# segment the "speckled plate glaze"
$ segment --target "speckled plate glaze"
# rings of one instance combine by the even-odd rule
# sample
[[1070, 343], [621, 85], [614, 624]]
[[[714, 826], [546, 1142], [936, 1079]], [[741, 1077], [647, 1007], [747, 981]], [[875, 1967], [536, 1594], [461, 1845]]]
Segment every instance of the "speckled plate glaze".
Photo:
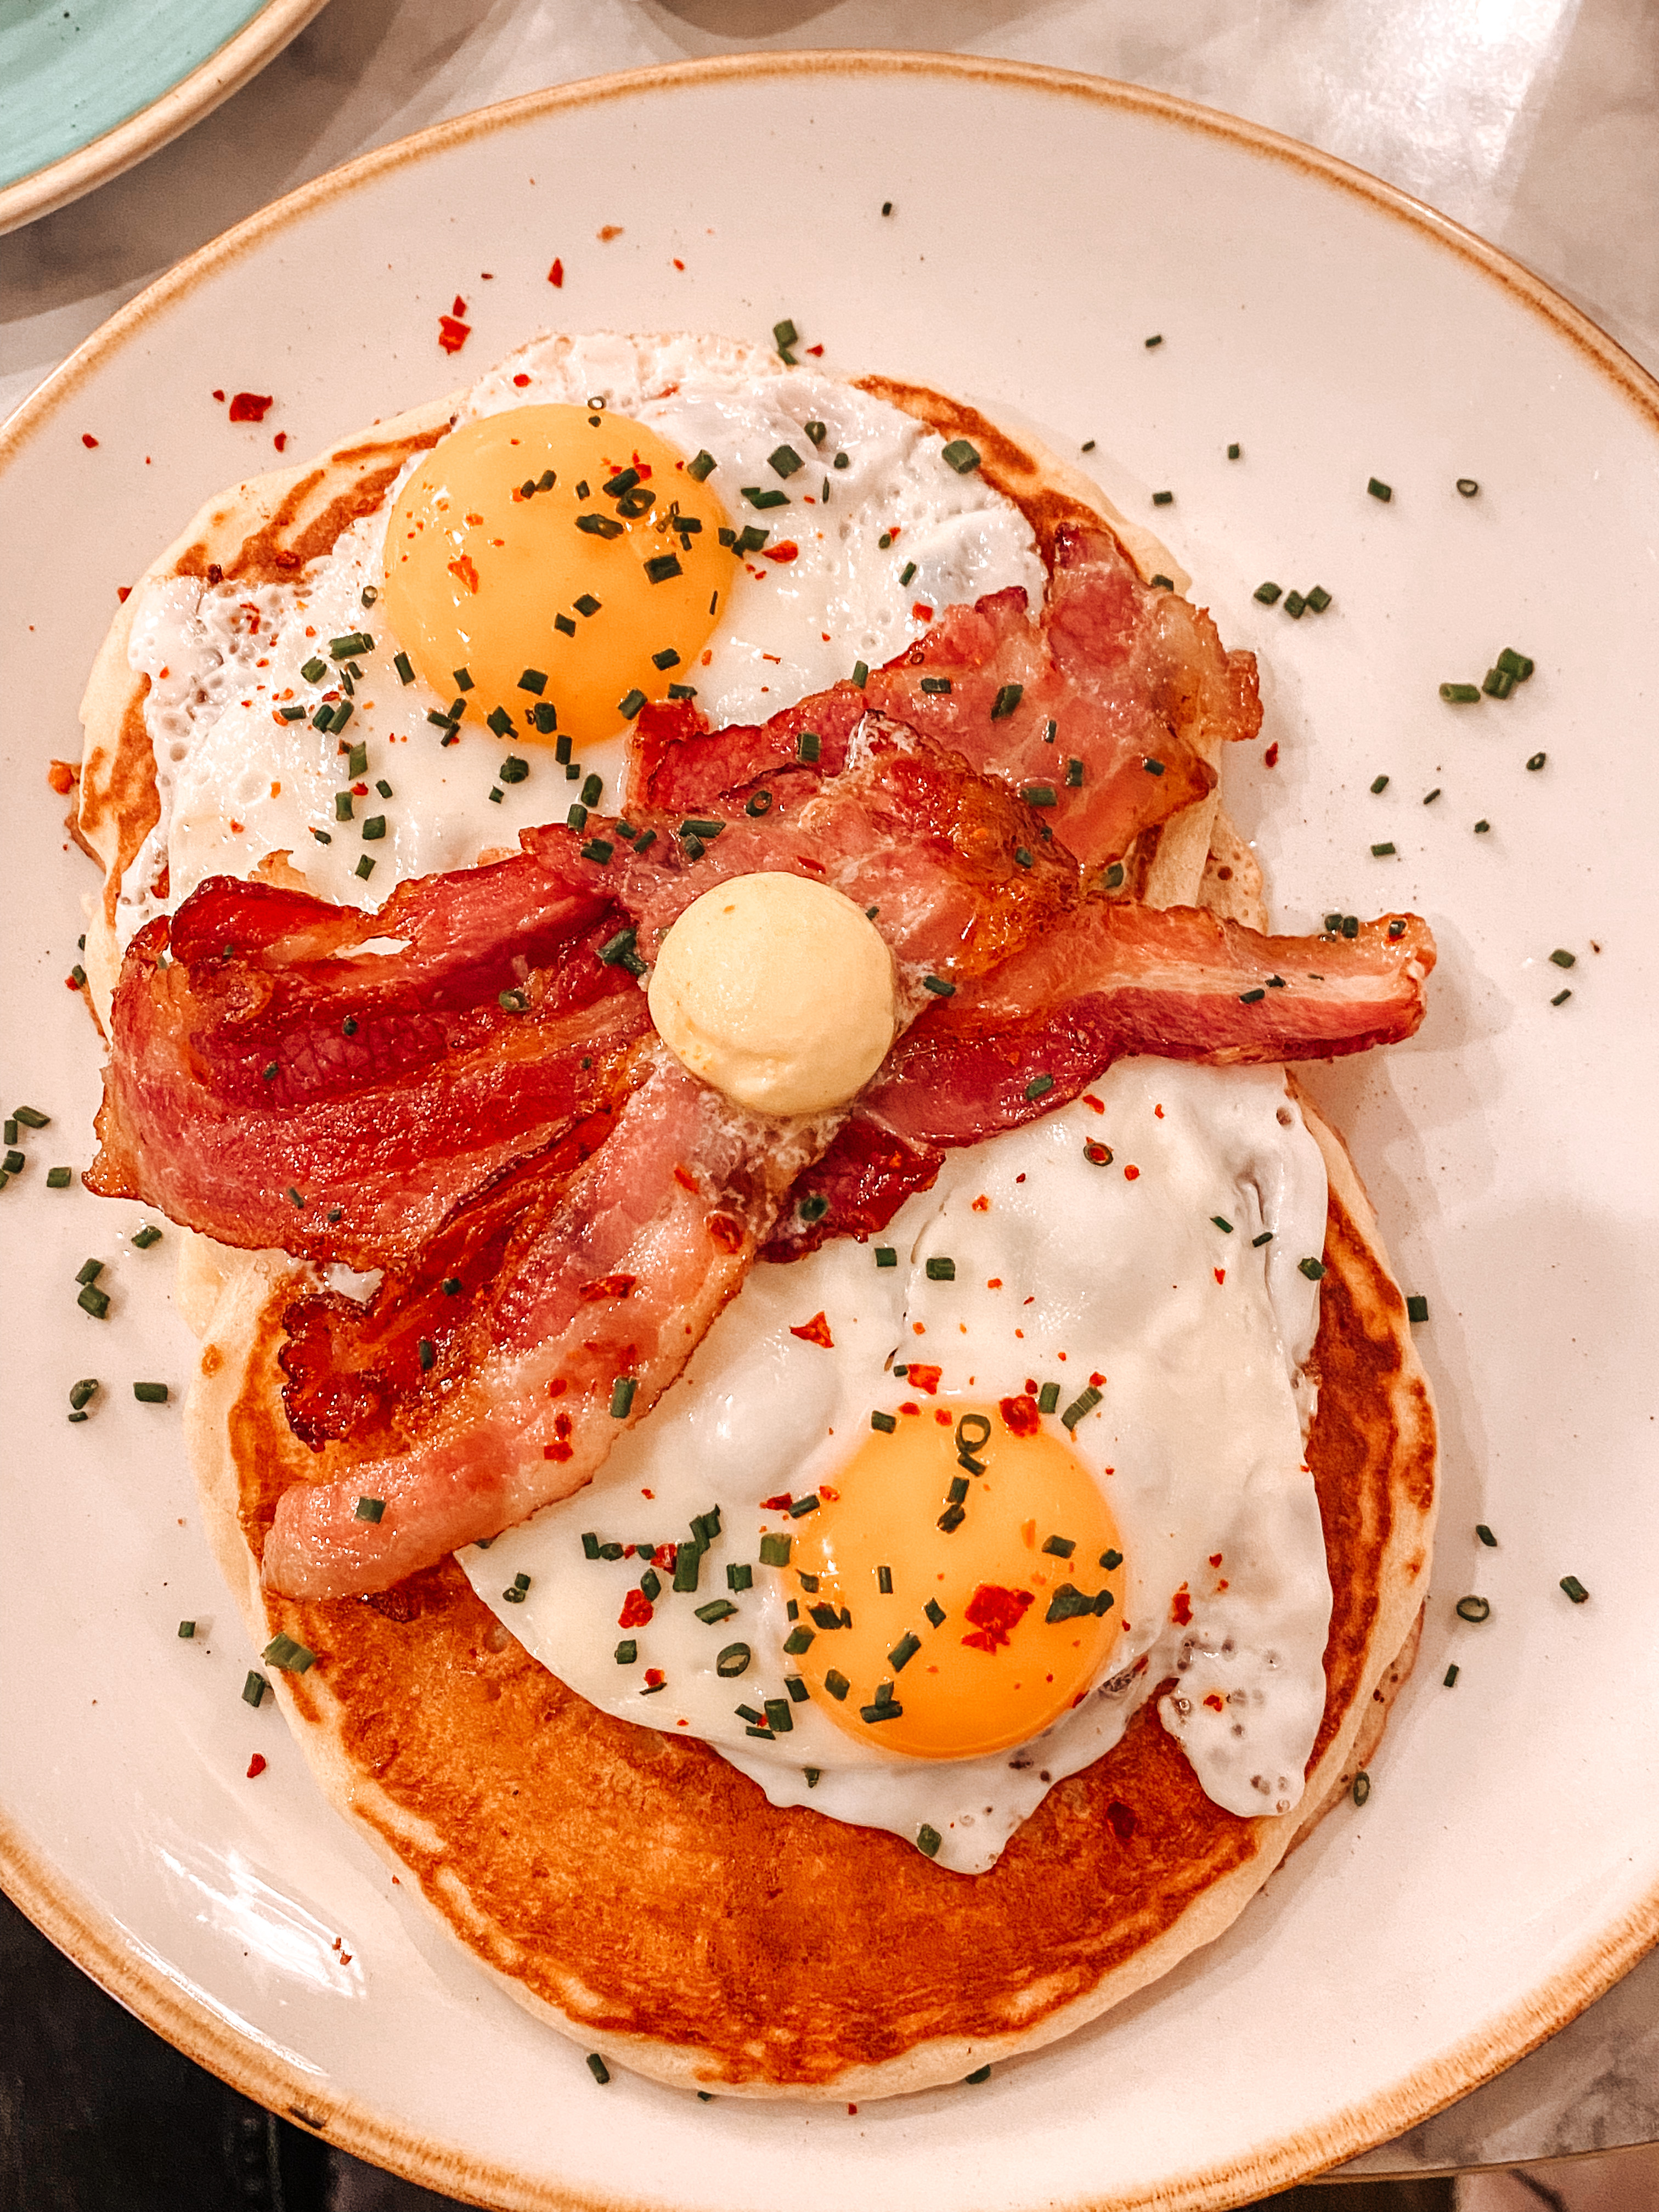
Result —
[[106, 181], [163, 145], [231, 95], [270, 61], [319, 9], [325, 0], [151, 0], [137, 21], [130, 0], [0, 0], [0, 233], [32, 221]]
[[[27, 1910], [99, 1978], [181, 2045], [265, 2102], [429, 2185], [497, 2205], [750, 2209], [807, 2203], [921, 2211], [1235, 2204], [1384, 2140], [1501, 2068], [1601, 1991], [1659, 1934], [1659, 1651], [1649, 1628], [1659, 1517], [1652, 1405], [1658, 1215], [1649, 1123], [1658, 985], [1648, 904], [1659, 763], [1650, 736], [1659, 615], [1659, 392], [1601, 334], [1503, 256], [1382, 185], [1261, 130], [1135, 89], [1009, 64], [918, 57], [775, 55], [575, 85], [454, 122], [315, 183], [185, 263], [88, 342], [0, 437], [0, 605], [5, 609], [5, 1094], [53, 1115], [1, 1203], [0, 1334], [10, 1376], [0, 1592], [0, 1869]], [[786, 314], [831, 363], [919, 378], [1042, 422], [1134, 515], [1155, 517], [1231, 639], [1261, 654], [1269, 727], [1231, 770], [1233, 811], [1261, 845], [1282, 926], [1408, 905], [1431, 916], [1443, 948], [1428, 1024], [1407, 1048], [1316, 1075], [1315, 1090], [1352, 1139], [1408, 1286], [1429, 1300], [1420, 1340], [1441, 1398], [1446, 1500], [1423, 1654], [1359, 1808], [1344, 1805], [1216, 1947], [1094, 2028], [967, 2088], [847, 2112], [692, 2100], [617, 2076], [610, 2086], [471, 1972], [314, 1793], [277, 1715], [240, 1700], [250, 1656], [202, 1540], [178, 1430], [192, 1348], [167, 1302], [173, 1242], [135, 1250], [138, 1211], [43, 1188], [48, 1166], [87, 1162], [99, 1055], [67, 974], [89, 869], [64, 842], [45, 761], [78, 751], [75, 706], [118, 592], [216, 486], [429, 397], [550, 323], [767, 332]], [[1441, 682], [1480, 679], [1506, 645], [1537, 668], [1509, 701], [1443, 704]], [[107, 1261], [108, 1320], [76, 1311], [75, 1269], [89, 1253]], [[1300, 622], [1252, 596], [1264, 579], [1334, 598]], [[231, 426], [212, 387], [276, 394], [262, 426]], [[472, 332], [459, 363], [439, 350], [439, 317], [461, 293]], [[69, 1384], [94, 1372], [106, 1385], [88, 1423], [65, 1425]], [[167, 1407], [135, 1403], [131, 1382], [170, 1382]], [[1484, 1626], [1455, 1618], [1464, 1592], [1490, 1600]]]

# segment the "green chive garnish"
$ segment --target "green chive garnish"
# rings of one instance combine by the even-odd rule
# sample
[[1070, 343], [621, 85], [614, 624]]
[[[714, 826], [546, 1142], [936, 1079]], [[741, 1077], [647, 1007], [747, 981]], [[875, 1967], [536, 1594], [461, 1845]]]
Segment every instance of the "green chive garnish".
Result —
[[610, 1403], [610, 1410], [612, 1417], [618, 1419], [628, 1419], [638, 1386], [637, 1377], [618, 1376], [614, 1383]]
[[1046, 1382], [1040, 1387], [1037, 1401], [1039, 1412], [1044, 1414], [1053, 1414], [1058, 1407], [1060, 1386], [1056, 1382]]
[[789, 1565], [792, 1540], [788, 1535], [764, 1534], [759, 1539], [759, 1564], [782, 1568]]
[[908, 586], [917, 572], [916, 564], [913, 562], [908, 562], [901, 573], [899, 580], [902, 588]]
[[1102, 1393], [1098, 1388], [1090, 1385], [1062, 1412], [1061, 1419], [1069, 1431], [1074, 1431], [1079, 1422], [1101, 1401]]
[[364, 1495], [356, 1499], [354, 1518], [368, 1522], [378, 1523], [383, 1519], [386, 1503], [382, 1499]]
[[1449, 703], [1479, 703], [1481, 695], [1479, 686], [1468, 683], [1442, 683], [1438, 688], [1440, 699]]
[[862, 688], [866, 684], [869, 673], [868, 665], [861, 660], [854, 663], [851, 680], [856, 687]]
[[933, 1858], [941, 1847], [942, 1838], [939, 1832], [929, 1824], [922, 1823], [916, 1832], [916, 1845], [924, 1856]]
[[1311, 1281], [1316, 1282], [1322, 1279], [1326, 1271], [1322, 1260], [1316, 1257], [1308, 1257], [1297, 1261], [1298, 1271]]
[[1506, 647], [1498, 654], [1496, 665], [1498, 669], [1510, 676], [1517, 683], [1527, 681], [1534, 672], [1535, 664], [1531, 659], [1516, 653], [1512, 648]]
[[870, 1418], [871, 1430], [884, 1433], [891, 1433], [895, 1431], [897, 1425], [896, 1417], [881, 1410], [872, 1411]]
[[243, 1701], [258, 1710], [269, 1686], [266, 1678], [257, 1671], [250, 1670], [246, 1675], [241, 1693]]
[[374, 860], [365, 854], [359, 858], [355, 872], [359, 878], [366, 880], [372, 876], [376, 864]]
[[1567, 988], [1553, 995], [1549, 1002], [1553, 1006], [1558, 1006], [1566, 1002], [1572, 995], [1571, 989]]
[[46, 1187], [50, 1189], [69, 1188], [71, 1182], [72, 1171], [68, 1166], [49, 1169], [46, 1179]]
[[1362, 1806], [1367, 1802], [1371, 1790], [1370, 1778], [1365, 1770], [1360, 1770], [1354, 1777], [1351, 1794], [1352, 1801], [1356, 1807]]
[[110, 1303], [109, 1297], [94, 1284], [88, 1283], [81, 1289], [76, 1301], [82, 1309], [95, 1318], [103, 1319], [107, 1316]]
[[1293, 590], [1285, 595], [1282, 611], [1292, 618], [1299, 620], [1306, 610], [1308, 603], [1303, 594]]
[[1372, 844], [1370, 849], [1373, 857], [1389, 857], [1396, 855], [1396, 845], [1391, 842], [1384, 842]]
[[821, 738], [819, 733], [812, 731], [802, 731], [797, 734], [796, 745], [797, 757], [804, 763], [813, 763], [819, 761], [821, 755]]
[[607, 2085], [611, 2078], [609, 2069], [603, 2057], [597, 2051], [587, 2055], [586, 2063], [596, 2082], [602, 2087]]
[[850, 1688], [849, 1680], [835, 1668], [825, 1671], [824, 1686], [827, 1692], [839, 1702], [845, 1702]]
[[393, 665], [403, 684], [407, 686], [415, 681], [415, 674], [410, 659], [406, 653], [399, 652], [394, 658]]
[[981, 466], [981, 456], [966, 438], [958, 438], [949, 442], [942, 449], [941, 458], [952, 470], [960, 474], [967, 473]]
[[1484, 1524], [1476, 1524], [1475, 1533], [1479, 1540], [1486, 1547], [1496, 1548], [1498, 1545], [1498, 1540], [1489, 1526]]
[[1449, 1666], [1443, 1679], [1443, 1686], [1449, 1687], [1455, 1686], [1460, 1671], [1458, 1665], [1455, 1662]]
[[80, 1413], [100, 1388], [97, 1378], [84, 1378], [73, 1384], [69, 1394], [69, 1401], [72, 1410]]
[[1392, 487], [1372, 476], [1368, 481], [1367, 489], [1369, 495], [1385, 503], [1390, 501], [1392, 497]]
[[1268, 580], [1257, 586], [1253, 595], [1255, 599], [1267, 605], [1273, 605], [1282, 595], [1282, 586]]
[[949, 1282], [955, 1279], [956, 1270], [954, 1258], [944, 1256], [928, 1257], [925, 1263], [925, 1273], [927, 1280]]
[[752, 1655], [750, 1649], [746, 1644], [739, 1642], [725, 1646], [718, 1655], [715, 1662], [717, 1675], [724, 1679], [734, 1679], [743, 1674], [750, 1664]]
[[1564, 948], [1555, 948], [1548, 957], [1552, 963], [1564, 969], [1569, 969], [1576, 965], [1576, 956], [1571, 951]]
[[178, 1626], [178, 1637], [183, 1640], [193, 1640], [197, 1625], [194, 1620], [181, 1620]]
[[286, 1672], [302, 1674], [314, 1663], [315, 1655], [301, 1644], [283, 1632], [278, 1634], [264, 1650], [262, 1657], [265, 1662]]
[[1172, 490], [1164, 489], [1153, 493], [1152, 496], [1152, 502], [1154, 506], [1160, 507], [1173, 503], [1175, 495]]
[[736, 1614], [738, 1608], [729, 1599], [716, 1599], [695, 1609], [696, 1617], [708, 1625], [717, 1625]]
[[877, 1246], [874, 1249], [875, 1262], [878, 1268], [896, 1267], [898, 1257], [896, 1247]]
[[362, 836], [365, 841], [374, 842], [384, 839], [386, 829], [386, 819], [383, 814], [364, 819], [362, 828]]
[[930, 974], [922, 978], [924, 988], [935, 995], [948, 999], [955, 994], [956, 986], [946, 979]]
[[1478, 494], [1480, 488], [1478, 481], [1471, 477], [1461, 477], [1455, 480], [1455, 489], [1461, 495], [1466, 498], [1471, 498]]
[[1581, 1604], [1586, 1601], [1589, 1594], [1587, 1589], [1575, 1576], [1569, 1574], [1560, 1578], [1559, 1587], [1573, 1603]]
[[1387, 774], [1381, 774], [1374, 779], [1370, 787], [1372, 795], [1379, 794], [1387, 787], [1390, 779]]
[[1316, 614], [1323, 612], [1332, 603], [1332, 595], [1319, 586], [1316, 586], [1305, 594], [1305, 605]]
[[1483, 1596], [1470, 1595], [1458, 1599], [1455, 1608], [1458, 1617], [1467, 1622], [1477, 1624], [1486, 1622], [1490, 1617], [1492, 1609], [1489, 1601]]
[[168, 1402], [169, 1385], [160, 1382], [135, 1382], [132, 1386], [134, 1399], [142, 1403], [163, 1404]]
[[1025, 1086], [1024, 1095], [1027, 1102], [1034, 1102], [1046, 1096], [1054, 1086], [1054, 1080], [1051, 1075], [1044, 1073], [1033, 1077]]

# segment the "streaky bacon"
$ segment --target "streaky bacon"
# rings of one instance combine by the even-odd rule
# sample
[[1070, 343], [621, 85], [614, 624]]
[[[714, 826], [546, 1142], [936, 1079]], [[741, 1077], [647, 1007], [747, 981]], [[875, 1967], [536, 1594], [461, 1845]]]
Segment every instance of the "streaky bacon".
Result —
[[[1170, 591], [1146, 585], [1110, 536], [1066, 523], [1056, 532], [1054, 570], [1042, 615], [1034, 622], [1018, 586], [944, 611], [927, 634], [859, 688], [844, 683], [753, 726], [711, 733], [686, 702], [641, 714], [629, 788], [629, 804], [689, 811], [766, 789], [783, 811], [800, 805], [819, 777], [838, 774], [862, 705], [876, 710], [1021, 789], [1048, 787], [1055, 795], [1043, 817], [1086, 868], [1121, 858], [1140, 830], [1166, 819], [1213, 788], [1217, 776], [1203, 753], [1218, 741], [1255, 737], [1261, 723], [1254, 655], [1224, 651], [1208, 615]], [[809, 729], [821, 740], [817, 769], [799, 761], [797, 738]], [[1081, 763], [1081, 782], [1066, 781], [1071, 762]]]
[[[862, 712], [838, 772], [820, 781], [790, 813], [753, 817], [738, 807], [693, 817], [725, 823], [699, 857], [690, 858], [678, 811], [664, 817], [629, 806], [629, 828], [658, 828], [659, 836], [642, 856], [621, 840], [605, 864], [583, 858], [583, 840], [560, 826], [525, 830], [522, 843], [574, 890], [608, 890], [636, 922], [639, 957], [650, 962], [673, 921], [699, 896], [729, 877], [780, 870], [806, 875], [839, 890], [872, 915], [896, 960], [954, 981], [983, 975], [1053, 927], [1080, 896], [1075, 859], [1044, 832], [1042, 817], [1004, 786], [976, 773], [958, 756], [874, 714]], [[620, 836], [607, 825], [604, 842]]]
[[[608, 1139], [569, 1176], [473, 1324], [489, 1341], [429, 1403], [426, 1431], [403, 1449], [356, 1463], [344, 1480], [291, 1485], [279, 1499], [261, 1560], [264, 1585], [292, 1595], [329, 1597], [381, 1590], [464, 1544], [516, 1522], [590, 1480], [617, 1436], [647, 1413], [741, 1282], [795, 1172], [828, 1133], [820, 1124], [764, 1122], [739, 1114], [664, 1054], [645, 1083], [623, 1103]], [[385, 1502], [378, 1522], [356, 1517], [360, 1496]], [[593, 1285], [623, 1277], [629, 1289], [594, 1298]], [[615, 1395], [618, 1382], [635, 1383], [624, 1409]]]
[[[1336, 1057], [1408, 1037], [1422, 1023], [1436, 950], [1428, 926], [1414, 915], [1386, 916], [1362, 926], [1357, 936], [1267, 937], [1199, 908], [1157, 909], [1126, 901], [1085, 904], [1024, 952], [924, 1017], [899, 1041], [823, 1157], [811, 1166], [765, 1256], [797, 1258], [833, 1234], [868, 1235], [885, 1225], [908, 1195], [933, 1184], [945, 1152], [1035, 1120], [1080, 1094], [1117, 1058], [1139, 1053], [1226, 1066]], [[797, 1202], [808, 1193], [830, 1201], [820, 1220], [802, 1224]]]

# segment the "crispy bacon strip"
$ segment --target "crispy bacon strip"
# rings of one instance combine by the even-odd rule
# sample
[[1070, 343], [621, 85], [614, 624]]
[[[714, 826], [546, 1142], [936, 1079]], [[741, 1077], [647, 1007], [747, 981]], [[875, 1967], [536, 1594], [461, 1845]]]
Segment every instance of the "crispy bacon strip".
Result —
[[[609, 1139], [574, 1172], [494, 1298], [489, 1349], [452, 1386], [428, 1432], [407, 1449], [359, 1465], [342, 1481], [290, 1486], [279, 1500], [261, 1563], [265, 1586], [295, 1595], [328, 1597], [381, 1590], [465, 1543], [516, 1522], [590, 1480], [618, 1434], [647, 1413], [744, 1278], [790, 1181], [827, 1133], [820, 1125], [764, 1123], [739, 1115], [665, 1056], [623, 1106]], [[358, 1519], [356, 1501], [365, 1494], [385, 1501], [379, 1522]]]
[[527, 856], [403, 884], [376, 915], [259, 883], [210, 878], [167, 921], [151, 922], [130, 947], [115, 999], [111, 1054], [98, 1125], [101, 1150], [86, 1182], [101, 1194], [138, 1197], [223, 1243], [372, 1265], [416, 1253], [458, 1200], [512, 1161], [556, 1141], [583, 1116], [617, 1103], [633, 1080], [632, 1054], [649, 1030], [648, 1013], [631, 977], [594, 956], [623, 919], [601, 887], [560, 884]]
[[[630, 803], [690, 810], [766, 787], [785, 810], [813, 787], [815, 775], [837, 773], [862, 706], [872, 708], [1021, 789], [1053, 790], [1043, 819], [1086, 867], [1121, 858], [1141, 830], [1166, 819], [1214, 787], [1216, 775], [1203, 754], [1218, 740], [1255, 737], [1261, 722], [1253, 654], [1224, 651], [1209, 617], [1170, 591], [1144, 585], [1113, 538], [1067, 523], [1058, 531], [1051, 586], [1040, 620], [1033, 621], [1018, 587], [951, 610], [901, 659], [872, 674], [862, 692], [846, 684], [784, 711], [759, 728], [742, 725], [711, 735], [689, 705], [641, 714], [629, 787]], [[798, 738], [807, 729], [820, 738], [818, 770], [799, 760]]]
[[869, 1235], [889, 1221], [907, 1196], [932, 1184], [945, 1152], [1035, 1120], [1084, 1091], [1118, 1057], [1137, 1053], [1223, 1065], [1333, 1058], [1412, 1036], [1425, 1014], [1425, 982], [1437, 959], [1431, 933], [1418, 917], [1397, 915], [1364, 925], [1355, 939], [1266, 937], [1199, 908], [1153, 909], [1133, 902], [1089, 903], [1029, 949], [923, 1018], [898, 1042], [822, 1160], [815, 1163], [797, 1194], [828, 1198], [829, 1210], [811, 1224], [788, 1207], [766, 1256], [798, 1257], [832, 1234]]

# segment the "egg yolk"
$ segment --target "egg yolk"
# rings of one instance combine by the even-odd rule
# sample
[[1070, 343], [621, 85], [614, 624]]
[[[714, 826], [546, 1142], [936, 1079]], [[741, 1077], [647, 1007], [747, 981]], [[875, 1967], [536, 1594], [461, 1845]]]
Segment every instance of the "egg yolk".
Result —
[[422, 679], [446, 699], [462, 698], [468, 720], [505, 709], [515, 739], [568, 734], [579, 744], [615, 734], [641, 705], [689, 677], [719, 619], [736, 561], [719, 538], [727, 520], [719, 501], [679, 453], [647, 427], [623, 417], [570, 405], [518, 407], [462, 426], [439, 442], [408, 480], [392, 510], [385, 542], [385, 599], [388, 623]]
[[963, 1759], [1003, 1751], [1040, 1733], [1076, 1702], [1101, 1671], [1120, 1632], [1123, 1565], [1112, 1516], [1096, 1479], [1066, 1444], [1042, 1430], [1015, 1435], [994, 1407], [924, 1406], [920, 1414], [900, 1415], [892, 1433], [872, 1432], [832, 1486], [836, 1494], [792, 1528], [791, 1564], [799, 1611], [790, 1642], [813, 1699], [842, 1729], [881, 1750], [921, 1759]]

